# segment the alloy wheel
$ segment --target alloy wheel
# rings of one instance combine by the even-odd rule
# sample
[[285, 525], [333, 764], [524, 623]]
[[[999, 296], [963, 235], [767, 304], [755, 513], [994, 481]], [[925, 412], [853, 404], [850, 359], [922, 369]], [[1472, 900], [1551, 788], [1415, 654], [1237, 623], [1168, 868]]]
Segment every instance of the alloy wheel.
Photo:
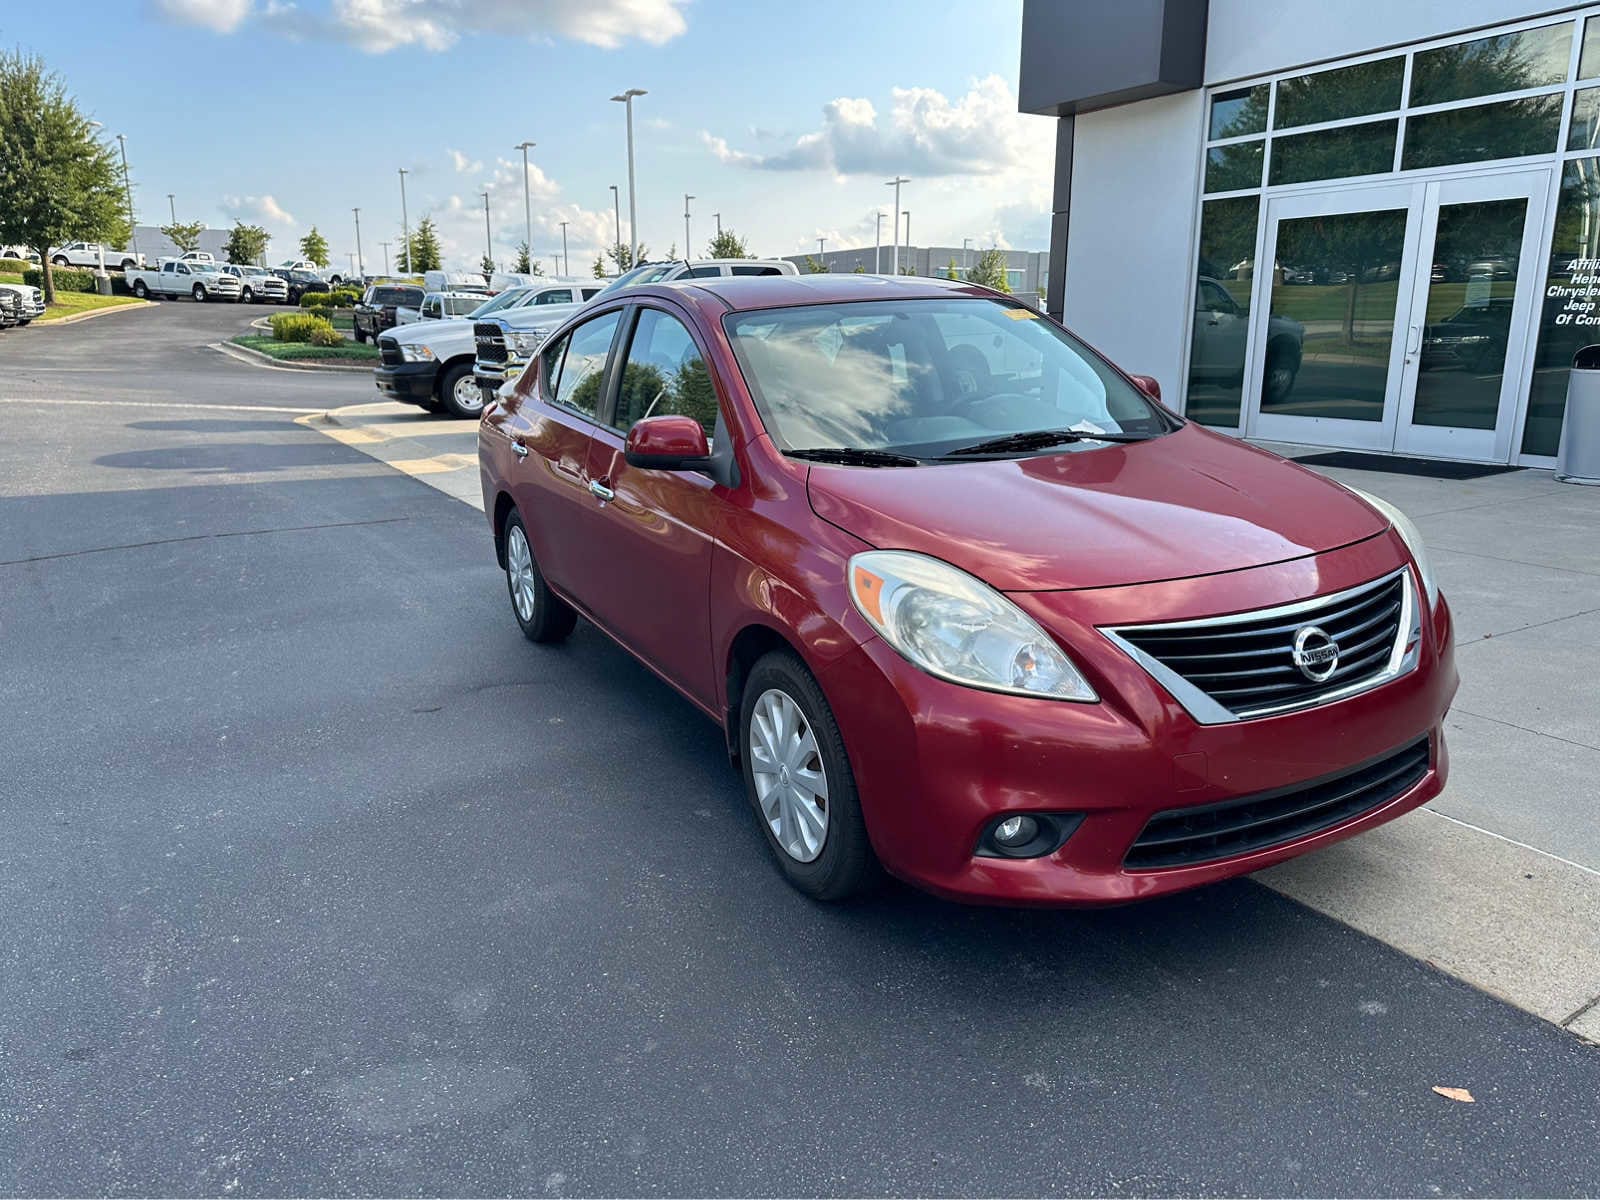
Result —
[[795, 699], [775, 687], [759, 696], [751, 713], [748, 750], [758, 802], [774, 838], [786, 854], [798, 862], [812, 862], [821, 853], [828, 833], [828, 780], [815, 733]]
[[512, 524], [507, 537], [506, 558], [506, 568], [514, 604], [518, 616], [525, 623], [532, 622], [537, 604], [532, 556], [524, 531], [519, 525]]

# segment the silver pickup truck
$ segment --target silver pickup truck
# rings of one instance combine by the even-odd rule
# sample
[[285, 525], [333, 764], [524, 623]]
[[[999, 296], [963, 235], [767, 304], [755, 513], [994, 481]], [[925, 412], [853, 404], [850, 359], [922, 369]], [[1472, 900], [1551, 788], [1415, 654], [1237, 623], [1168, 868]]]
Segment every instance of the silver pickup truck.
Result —
[[124, 273], [132, 292], [141, 299], [157, 296], [175, 298], [187, 295], [200, 302], [212, 299], [239, 301], [242, 291], [240, 279], [223, 271], [216, 263], [168, 260], [157, 270], [132, 270]]

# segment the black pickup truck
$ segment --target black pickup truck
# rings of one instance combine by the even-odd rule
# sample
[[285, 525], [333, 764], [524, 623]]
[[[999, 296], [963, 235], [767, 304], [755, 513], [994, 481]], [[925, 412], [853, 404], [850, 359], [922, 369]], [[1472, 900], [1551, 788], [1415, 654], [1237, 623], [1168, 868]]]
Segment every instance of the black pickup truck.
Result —
[[357, 342], [376, 341], [379, 335], [397, 324], [397, 308], [420, 310], [425, 290], [418, 286], [395, 284], [380, 284], [369, 287], [353, 311], [354, 336]]

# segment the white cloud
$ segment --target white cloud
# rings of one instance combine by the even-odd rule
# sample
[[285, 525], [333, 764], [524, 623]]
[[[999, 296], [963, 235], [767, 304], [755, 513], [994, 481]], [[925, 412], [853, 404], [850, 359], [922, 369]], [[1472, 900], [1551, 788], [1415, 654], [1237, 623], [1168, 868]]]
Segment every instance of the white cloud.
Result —
[[259, 196], [247, 196], [229, 195], [222, 198], [221, 206], [230, 218], [281, 230], [288, 230], [297, 227], [297, 221], [271, 194]]
[[[442, 53], [464, 36], [478, 34], [497, 38], [568, 39], [611, 50], [633, 39], [658, 46], [679, 36], [688, 28], [683, 11], [689, 0], [329, 0], [314, 6], [311, 1], [267, 0], [259, 24], [266, 29], [295, 38], [320, 38], [344, 41], [370, 53], [380, 54], [409, 46]], [[235, 32], [252, 14], [255, 0], [151, 0], [168, 18], [225, 33]]]
[[448, 153], [453, 163], [454, 168], [457, 173], [468, 173], [477, 174], [483, 170], [483, 162], [471, 160], [466, 153], [451, 148]]
[[254, 0], [154, 0], [155, 9], [168, 19], [182, 24], [195, 25], [223, 34], [231, 33], [238, 28], [251, 13]]
[[701, 135], [713, 154], [724, 163], [762, 170], [828, 170], [840, 176], [904, 173], [916, 178], [985, 174], [1048, 163], [1053, 152], [1053, 124], [1018, 112], [1016, 98], [1006, 81], [996, 74], [975, 81], [967, 93], [953, 100], [934, 88], [895, 88], [892, 93], [892, 112], [882, 121], [872, 103], [864, 98], [840, 97], [824, 105], [822, 128], [796, 137], [787, 149], [767, 154], [744, 153], [708, 132]]

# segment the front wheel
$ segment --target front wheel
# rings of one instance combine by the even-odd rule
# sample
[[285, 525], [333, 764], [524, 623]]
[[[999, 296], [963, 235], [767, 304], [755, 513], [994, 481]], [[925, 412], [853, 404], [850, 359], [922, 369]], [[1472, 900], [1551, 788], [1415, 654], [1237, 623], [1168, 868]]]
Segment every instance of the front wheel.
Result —
[[792, 652], [774, 651], [757, 661], [743, 687], [739, 719], [739, 749], [746, 790], [770, 849], [791, 886], [814, 899], [834, 902], [859, 894], [873, 883], [879, 870], [864, 825], [852, 772], [835, 719], [818, 683], [806, 667]]
[[195, 284], [192, 290], [192, 297], [197, 302], [204, 302], [207, 297], [206, 288], [200, 284]]
[[240, 298], [243, 303], [249, 304], [254, 303], [255, 296], [251, 287], [246, 287], [242, 290]]
[[551, 592], [536, 562], [520, 515], [514, 510], [507, 515], [505, 530], [505, 566], [508, 589], [517, 623], [527, 639], [537, 643], [559, 642], [570, 635], [576, 625], [576, 612]]
[[69, 265], [69, 261], [63, 254], [52, 257], [51, 261], [54, 266], [65, 267]]
[[472, 364], [459, 364], [445, 373], [439, 382], [439, 394], [447, 412], [451, 415], [460, 418], [475, 418], [481, 415], [484, 407], [483, 393], [475, 381]]
[[366, 332], [361, 326], [355, 325], [353, 328], [354, 339], [359, 343], [364, 344], [368, 340]]
[[139, 299], [144, 300], [148, 298], [149, 290], [144, 281], [141, 279], [135, 281], [132, 289], [135, 296]]
[[125, 273], [133, 269], [137, 265], [135, 261], [131, 259], [125, 259], [121, 264], [121, 270]]

